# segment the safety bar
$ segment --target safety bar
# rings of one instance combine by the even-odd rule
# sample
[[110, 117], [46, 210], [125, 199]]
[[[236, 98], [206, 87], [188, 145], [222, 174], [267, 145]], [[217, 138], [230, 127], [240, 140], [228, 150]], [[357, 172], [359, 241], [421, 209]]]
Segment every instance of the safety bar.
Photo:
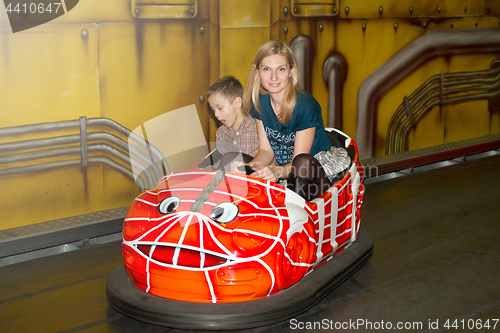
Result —
[[396, 83], [426, 61], [436, 56], [479, 53], [500, 52], [500, 28], [486, 28], [484, 29], [439, 29], [429, 31], [417, 38], [397, 54], [367, 77], [361, 85], [358, 94], [357, 126], [356, 137], [360, 159], [366, 159], [373, 156], [374, 134], [376, 106], [380, 97]]

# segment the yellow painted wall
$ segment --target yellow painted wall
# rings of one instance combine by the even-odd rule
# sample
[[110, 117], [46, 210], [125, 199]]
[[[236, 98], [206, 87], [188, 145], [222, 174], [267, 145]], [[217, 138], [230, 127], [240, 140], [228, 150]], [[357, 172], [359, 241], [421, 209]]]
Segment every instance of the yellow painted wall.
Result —
[[[11, 33], [6, 14], [0, 4], [0, 128], [4, 127], [53, 121], [77, 119], [81, 116], [110, 118], [128, 128], [133, 129], [163, 113], [192, 104], [196, 106], [207, 143], [215, 141], [216, 122], [210, 114], [204, 97], [209, 86], [222, 75], [235, 75], [244, 85], [257, 48], [271, 38], [290, 43], [296, 35], [305, 34], [313, 40], [314, 54], [311, 92], [321, 104], [326, 124], [328, 97], [322, 74], [324, 61], [332, 51], [341, 53], [347, 61], [347, 77], [344, 85], [343, 130], [355, 140], [357, 115], [357, 93], [364, 79], [412, 41], [428, 30], [499, 27], [500, 2], [496, 0], [435, 0], [409, 1], [333, 0], [323, 16], [302, 16], [312, 12], [310, 7], [306, 10], [300, 0], [204, 0], [181, 2], [195, 7], [191, 18], [189, 8], [175, 10], [185, 18], [171, 18], [164, 9], [140, 7], [147, 1], [135, 0], [84, 0], [65, 15], [49, 23], [15, 34]], [[0, 230], [127, 205], [140, 192], [134, 182], [106, 166], [93, 165], [85, 171], [78, 167], [42, 172], [0, 177]], [[409, 134], [409, 148], [413, 149], [500, 132], [500, 116], [487, 110], [485, 100], [434, 108]], [[383, 95], [377, 106], [376, 141], [375, 156], [384, 154], [385, 140], [389, 119], [404, 99], [433, 74], [488, 69], [493, 59], [500, 58], [499, 54], [480, 54], [433, 59], [414, 71]], [[0, 143], [14, 140], [0, 137]], [[329, 16], [334, 6], [337, 16]], [[140, 16], [161, 15], [155, 19]], [[88, 34], [86, 38], [81, 37], [84, 29]], [[321, 7], [315, 7], [314, 12], [321, 12]]]
[[[209, 139], [208, 123], [209, 117], [205, 103], [200, 102], [200, 96], [205, 94], [209, 84], [210, 42], [209, 5], [205, 2], [198, 5], [197, 19], [181, 20], [138, 20], [133, 17], [129, 1], [86, 1], [80, 3], [74, 9], [58, 19], [12, 35], [5, 11], [0, 10], [0, 127], [77, 119], [82, 116], [109, 118], [132, 130], [149, 120], [168, 111], [195, 104], [208, 141]], [[107, 166], [91, 165], [87, 170], [77, 167], [0, 177], [0, 212], [0, 230], [128, 205], [139, 192], [138, 186], [131, 180]], [[34, 138], [50, 137], [50, 133], [0, 138], [0, 142], [16, 141]], [[87, 32], [86, 38], [81, 37], [83, 29]], [[51, 135], [62, 135], [58, 131]]]

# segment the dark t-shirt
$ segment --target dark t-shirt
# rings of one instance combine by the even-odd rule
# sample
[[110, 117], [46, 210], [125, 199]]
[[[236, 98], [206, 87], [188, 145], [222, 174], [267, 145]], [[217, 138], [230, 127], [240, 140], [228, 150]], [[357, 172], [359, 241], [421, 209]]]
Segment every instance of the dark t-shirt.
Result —
[[273, 150], [278, 165], [282, 166], [291, 162], [293, 155], [296, 132], [314, 127], [316, 128], [314, 140], [309, 154], [314, 156], [321, 151], [330, 150], [330, 142], [326, 136], [322, 116], [321, 108], [318, 102], [306, 91], [301, 92], [297, 91], [297, 98], [295, 108], [289, 121], [284, 125], [280, 124], [272, 108], [269, 94], [267, 95], [259, 95], [262, 115], [252, 106], [251, 116], [262, 121], [269, 142]]

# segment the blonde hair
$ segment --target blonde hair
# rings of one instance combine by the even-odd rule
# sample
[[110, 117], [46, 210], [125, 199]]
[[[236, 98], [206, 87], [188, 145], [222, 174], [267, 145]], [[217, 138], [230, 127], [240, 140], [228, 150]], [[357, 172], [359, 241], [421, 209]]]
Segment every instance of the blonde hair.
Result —
[[284, 57], [290, 69], [291, 76], [288, 79], [288, 83], [285, 88], [283, 96], [282, 107], [278, 118], [281, 124], [287, 123], [291, 117], [296, 103], [296, 90], [301, 91], [298, 85], [299, 77], [296, 62], [290, 47], [284, 43], [276, 41], [269, 41], [262, 45], [257, 52], [255, 59], [250, 70], [243, 96], [243, 107], [246, 112], [251, 112], [252, 103], [257, 111], [261, 114], [261, 108], [259, 100], [259, 95], [265, 95], [269, 93], [261, 84], [259, 73], [259, 68], [263, 59], [269, 56], [279, 54]]

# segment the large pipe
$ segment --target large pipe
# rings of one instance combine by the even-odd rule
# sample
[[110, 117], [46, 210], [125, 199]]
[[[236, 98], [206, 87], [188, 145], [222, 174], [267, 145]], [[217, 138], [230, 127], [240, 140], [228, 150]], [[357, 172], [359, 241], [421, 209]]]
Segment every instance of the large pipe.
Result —
[[396, 83], [427, 60], [438, 56], [477, 53], [483, 53], [500, 52], [500, 28], [490, 28], [486, 29], [442, 29], [429, 31], [417, 38], [366, 78], [361, 85], [358, 94], [357, 126], [356, 139], [361, 160], [373, 157], [374, 133], [376, 106], [381, 96]]
[[290, 44], [290, 47], [292, 50], [297, 63], [299, 74], [299, 87], [306, 91], [311, 92], [311, 83], [312, 61], [314, 55], [312, 39], [305, 35], [299, 35], [294, 38]]
[[329, 55], [325, 61], [323, 68], [323, 78], [328, 87], [328, 126], [342, 130], [342, 120], [343, 98], [343, 86], [347, 73], [347, 66], [345, 58], [340, 53], [334, 53]]

